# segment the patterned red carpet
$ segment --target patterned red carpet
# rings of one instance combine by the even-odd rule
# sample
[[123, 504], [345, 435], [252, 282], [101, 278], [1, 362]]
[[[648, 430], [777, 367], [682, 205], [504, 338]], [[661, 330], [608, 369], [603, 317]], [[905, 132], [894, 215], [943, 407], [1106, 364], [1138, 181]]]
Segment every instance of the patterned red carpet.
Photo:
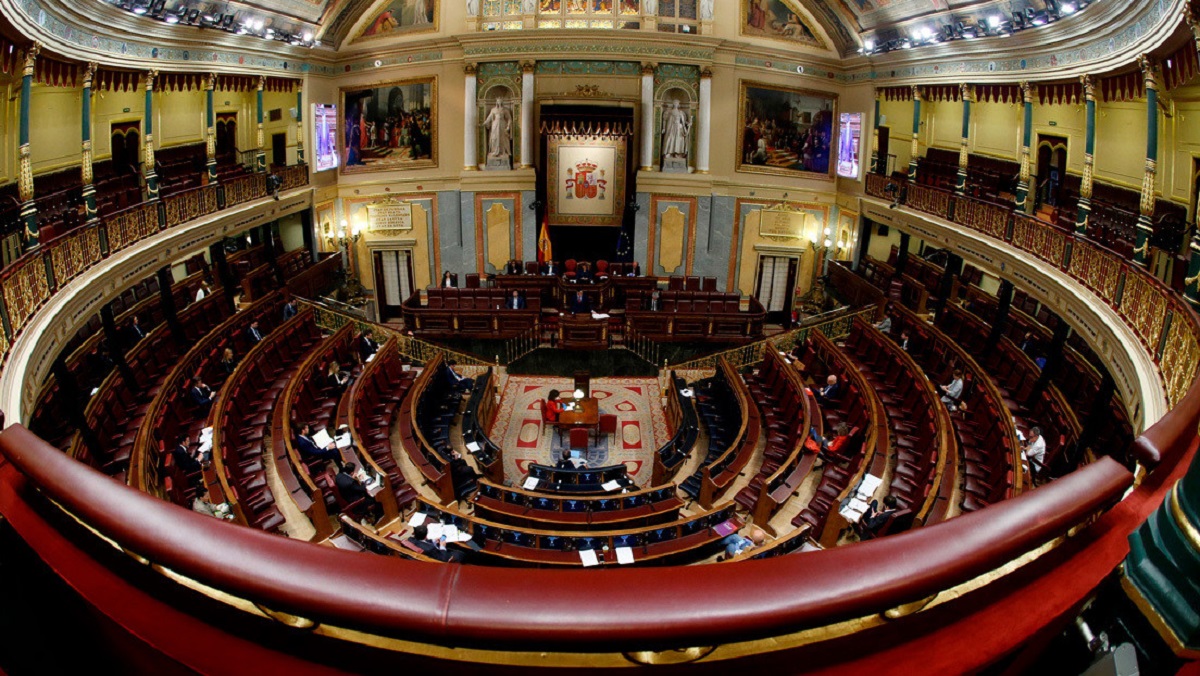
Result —
[[[591, 393], [598, 401], [601, 414], [614, 414], [618, 416], [617, 434], [606, 437], [592, 438], [586, 456], [591, 467], [626, 463], [631, 477], [640, 485], [649, 480], [654, 452], [669, 439], [669, 435], [660, 397], [658, 380], [653, 378], [597, 378], [591, 380]], [[539, 376], [510, 376], [505, 385], [495, 422], [489, 436], [504, 449], [505, 474], [509, 482], [519, 482], [526, 474], [530, 463], [552, 464], [568, 441], [565, 433], [560, 440], [553, 427], [542, 427], [541, 403], [551, 389], [557, 389], [569, 397], [573, 387], [571, 379]]]

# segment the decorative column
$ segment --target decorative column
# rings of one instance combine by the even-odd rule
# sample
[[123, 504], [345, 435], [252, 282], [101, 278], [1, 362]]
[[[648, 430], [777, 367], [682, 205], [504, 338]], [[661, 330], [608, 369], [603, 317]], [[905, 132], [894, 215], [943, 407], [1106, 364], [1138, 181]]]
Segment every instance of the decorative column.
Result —
[[957, 172], [955, 194], [964, 196], [968, 172], [968, 158], [970, 119], [970, 108], [973, 91], [971, 85], [963, 83], [959, 85], [963, 108], [962, 115], [962, 126], [958, 169]]
[[98, 214], [96, 199], [96, 193], [93, 180], [91, 129], [91, 94], [92, 86], [97, 67], [97, 63], [93, 62], [88, 64], [83, 80], [82, 99], [81, 156], [81, 170], [82, 196], [84, 201], [86, 221], [91, 222], [97, 220]]
[[1146, 160], [1140, 198], [1140, 211], [1136, 228], [1136, 246], [1134, 250], [1134, 262], [1143, 267], [1148, 266], [1149, 242], [1153, 229], [1152, 221], [1155, 204], [1154, 190], [1156, 174], [1158, 134], [1157, 83], [1154, 63], [1144, 54], [1139, 57], [1139, 64], [1142, 70], [1145, 84], [1147, 107], [1147, 141]]
[[478, 171], [478, 144], [477, 140], [478, 126], [477, 89], [478, 85], [476, 73], [476, 65], [468, 62], [464, 67], [465, 78], [464, 83], [464, 163], [463, 170], [468, 171]]
[[145, 125], [143, 159], [143, 175], [145, 180], [147, 195], [147, 201], [154, 201], [159, 199], [159, 192], [158, 179], [155, 168], [155, 158], [153, 140], [153, 94], [154, 82], [157, 76], [157, 70], [152, 70], [147, 73], [145, 88]]
[[207, 183], [212, 184], [218, 182], [217, 169], [214, 100], [214, 92], [216, 85], [217, 73], [209, 73], [205, 82], [206, 108], [206, 167]]
[[1093, 189], [1093, 179], [1096, 105], [1094, 82], [1089, 74], [1080, 77], [1084, 92], [1086, 125], [1084, 167], [1081, 182], [1075, 231], [1077, 234], [1086, 235], [1091, 208], [1091, 200]]
[[708, 174], [710, 170], [711, 140], [711, 114], [712, 82], [713, 74], [710, 68], [705, 67], [700, 71], [699, 94], [699, 101], [697, 139], [696, 172], [702, 174]]
[[[1190, 262], [1185, 282], [1184, 295], [1194, 310], [1200, 311], [1200, 208], [1197, 208], [1195, 216], [1196, 222], [1189, 245], [1190, 255]], [[1200, 22], [1189, 8], [1186, 18], [1193, 35], [1193, 39], [1198, 50], [1200, 50]]]
[[1020, 158], [1020, 168], [1015, 200], [1016, 209], [1025, 213], [1031, 213], [1031, 202], [1028, 198], [1030, 191], [1030, 159], [1032, 135], [1032, 121], [1033, 107], [1032, 86], [1028, 81], [1019, 83], [1023, 104], [1023, 137]]
[[305, 164], [304, 139], [304, 134], [303, 113], [304, 109], [303, 96], [303, 85], [301, 80], [297, 85], [296, 106], [297, 113], [296, 119], [297, 159], [297, 164]]
[[533, 122], [534, 118], [535, 62], [522, 62], [522, 79], [521, 102], [520, 131], [521, 135], [519, 165], [523, 169], [532, 167], [534, 155], [534, 137]]
[[24, 242], [26, 250], [38, 246], [38, 233], [37, 210], [34, 198], [34, 188], [29, 140], [30, 124], [30, 98], [36, 60], [41, 48], [41, 42], [34, 42], [26, 52], [21, 85], [19, 119], [19, 165], [18, 188], [20, 204], [20, 217], [24, 227]]
[[264, 102], [265, 76], [259, 76], [256, 92], [256, 142], [255, 173], [264, 173], [266, 169], [265, 138], [264, 133]]
[[654, 163], [653, 153], [655, 132], [654, 119], [654, 103], [653, 98], [655, 65], [648, 63], [642, 63], [641, 95], [642, 117], [642, 152], [641, 171], [652, 171]]
[[880, 114], [881, 103], [880, 100], [881, 91], [875, 87], [873, 125], [873, 133], [871, 151], [871, 171], [881, 175], [885, 173], [886, 163], [884, 159], [879, 157], [879, 142]]
[[919, 152], [919, 139], [921, 104], [921, 95], [919, 86], [912, 86], [913, 106], [913, 116], [911, 150], [911, 155], [909, 164], [908, 179], [909, 183], [915, 183], [917, 179]]

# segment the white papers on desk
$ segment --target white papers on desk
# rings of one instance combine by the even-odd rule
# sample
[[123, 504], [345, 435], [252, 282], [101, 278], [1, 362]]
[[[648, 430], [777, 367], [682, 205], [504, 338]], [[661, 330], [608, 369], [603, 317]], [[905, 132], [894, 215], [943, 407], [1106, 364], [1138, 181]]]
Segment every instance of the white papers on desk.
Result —
[[481, 446], [477, 441], [472, 441], [468, 443], [467, 442], [466, 447], [469, 452], [475, 453], [481, 450]]
[[539, 483], [539, 479], [535, 477], [528, 477], [523, 484], [523, 488], [526, 490], [535, 490]]
[[602, 489], [606, 491], [613, 491], [618, 489], [621, 485], [619, 481], [615, 479], [610, 481], [606, 482], [601, 485]]
[[89, 396], [93, 396], [99, 392], [99, 388], [98, 386], [93, 388], [90, 392]]
[[459, 534], [457, 526], [453, 524], [444, 524], [442, 530], [442, 535], [449, 541], [455, 541]]
[[319, 448], [327, 448], [333, 441], [327, 430], [322, 429], [314, 434], [312, 437], [315, 445]]
[[444, 525], [437, 521], [433, 521], [426, 524], [427, 532], [427, 541], [435, 541], [441, 538], [444, 533]]
[[352, 439], [350, 433], [346, 433], [338, 437], [337, 437], [335, 441], [336, 447], [340, 449], [350, 447], [352, 444]]
[[593, 312], [591, 313], [592, 318], [598, 320], [610, 318], [610, 314]]
[[402, 367], [402, 372], [407, 372], [411, 370], [411, 365], [407, 364], [403, 364]]
[[629, 547], [617, 547], [615, 550], [618, 563], [624, 565], [630, 564], [634, 562], [634, 557], [632, 549]]
[[882, 482], [881, 478], [873, 475], [867, 474], [863, 478], [856, 492], [856, 496], [861, 500], [868, 501], [872, 497], [876, 490]]
[[426, 522], [426, 514], [422, 512], [415, 512], [410, 518], [408, 522], [408, 527], [414, 527], [422, 525]]
[[680, 394], [684, 397], [690, 398], [694, 396], [694, 390], [691, 388], [685, 388], [680, 390]]
[[869, 504], [855, 497], [853, 497], [846, 502], [840, 510], [840, 514], [848, 521], [852, 523], [858, 523]]
[[213, 432], [213, 427], [205, 427], [200, 431], [199, 439], [202, 440], [211, 439]]
[[579, 550], [578, 553], [582, 563], [585, 568], [599, 565], [599, 561], [596, 554], [595, 550], [589, 550]]
[[365, 361], [365, 363], [370, 363], [375, 357], [376, 355], [377, 354], [373, 353], [367, 357]]
[[212, 440], [210, 436], [206, 438], [202, 438], [198, 448], [200, 454], [208, 453], [212, 448]]

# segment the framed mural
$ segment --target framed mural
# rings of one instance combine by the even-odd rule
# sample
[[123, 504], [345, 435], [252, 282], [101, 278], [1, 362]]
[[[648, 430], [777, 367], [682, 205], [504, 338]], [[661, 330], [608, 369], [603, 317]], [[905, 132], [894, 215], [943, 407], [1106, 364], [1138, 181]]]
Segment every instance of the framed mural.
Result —
[[550, 225], [572, 225], [621, 226], [624, 214], [627, 137], [623, 135], [554, 135], [549, 136], [547, 141], [549, 210], [548, 221]]
[[391, 0], [366, 25], [357, 39], [370, 39], [394, 35], [436, 31], [438, 27], [438, 0]]
[[437, 166], [437, 104], [436, 77], [431, 76], [363, 87], [341, 90], [341, 116], [339, 120], [339, 154], [342, 160], [342, 173], [399, 170]]
[[833, 144], [837, 97], [827, 93], [752, 82], [740, 81], [739, 108], [740, 151], [736, 169], [741, 172], [769, 173], [812, 178], [823, 177], [832, 179], [831, 148]]
[[807, 22], [803, 14], [783, 0], [741, 0], [741, 35], [746, 36], [771, 38], [809, 45], [821, 49], [827, 48], [825, 43]]

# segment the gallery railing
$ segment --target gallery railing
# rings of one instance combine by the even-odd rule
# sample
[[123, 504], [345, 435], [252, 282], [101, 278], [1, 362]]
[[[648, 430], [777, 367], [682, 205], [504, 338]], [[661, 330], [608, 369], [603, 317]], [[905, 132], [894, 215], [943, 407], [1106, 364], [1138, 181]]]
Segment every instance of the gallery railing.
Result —
[[[69, 231], [25, 253], [0, 272], [0, 365], [6, 359], [10, 345], [35, 313], [64, 285], [109, 256], [161, 231], [242, 203], [268, 196], [264, 175], [253, 175], [232, 180], [227, 183], [199, 187], [171, 195], [158, 201], [135, 205]], [[300, 187], [308, 183], [308, 165], [293, 165], [279, 171], [285, 186]]]

